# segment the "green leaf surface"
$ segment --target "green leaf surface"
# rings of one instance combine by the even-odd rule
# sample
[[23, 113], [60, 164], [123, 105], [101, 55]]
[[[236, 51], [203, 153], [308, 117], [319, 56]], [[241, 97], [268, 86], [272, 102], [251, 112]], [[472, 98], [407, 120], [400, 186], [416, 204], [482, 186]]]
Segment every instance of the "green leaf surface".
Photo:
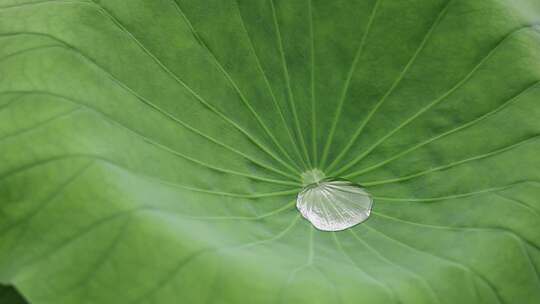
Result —
[[[1, 0], [0, 5], [0, 283], [15, 286], [31, 304], [240, 303], [291, 303], [532, 304], [540, 302], [540, 29], [540, 2], [532, 0], [129, 0]], [[345, 231], [333, 233], [316, 231], [294, 208], [295, 195], [301, 190], [301, 174], [312, 168], [362, 184], [374, 198], [373, 214], [366, 222]]]
[[13, 287], [9, 286], [0, 285], [0, 303], [5, 304], [27, 304], [27, 303], [22, 297]]

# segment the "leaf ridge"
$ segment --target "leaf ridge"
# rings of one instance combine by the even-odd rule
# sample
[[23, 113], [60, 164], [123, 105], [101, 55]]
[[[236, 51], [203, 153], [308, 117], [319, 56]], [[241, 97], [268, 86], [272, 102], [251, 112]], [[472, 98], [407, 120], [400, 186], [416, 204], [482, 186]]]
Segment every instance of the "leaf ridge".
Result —
[[91, 0], [95, 5], [98, 11], [103, 13], [107, 17], [123, 32], [134, 42], [153, 60], [168, 74], [177, 82], [180, 84], [200, 102], [209, 109], [243, 134], [255, 144], [259, 149], [267, 154], [293, 173], [299, 173], [294, 170], [284, 161], [259, 142], [256, 138], [239, 125], [233, 120], [214, 107], [191, 88], [166, 66], [141, 43], [134, 35], [121, 24], [119, 20], [95, 0]]
[[296, 128], [299, 138], [303, 152], [307, 162], [311, 166], [313, 166], [307, 150], [306, 144], [304, 138], [302, 130], [301, 132], [300, 124], [295, 104], [291, 87], [290, 82], [290, 77], [287, 66], [285, 55], [283, 48], [283, 44], [279, 25], [277, 19], [276, 8], [275, 10], [274, 0], [269, 1], [271, 7], [273, 18], [274, 26], [276, 31], [278, 46], [280, 53], [284, 74], [284, 76], [287, 86], [288, 99], [290, 104]]
[[[245, 158], [263, 168], [293, 180], [299, 180], [299, 177], [287, 173], [261, 162], [242, 152], [223, 143], [204, 133], [192, 126], [179, 119], [173, 115], [162, 109], [136, 92], [124, 83], [122, 82], [107, 70], [92, 59], [81, 52], [81, 51], [56, 37], [46, 34], [28, 32], [24, 32], [24, 34], [34, 34], [51, 38], [63, 43], [63, 47], [59, 45], [54, 47], [61, 48], [74, 53], [106, 75], [116, 84], [121, 88], [135, 97], [143, 103], [155, 110], [166, 117], [177, 123], [196, 134]], [[13, 35], [12, 33], [7, 35]]]
[[378, 110], [382, 104], [383, 104], [387, 97], [391, 95], [394, 90], [399, 84], [415, 61], [418, 56], [425, 46], [431, 37], [432, 34], [445, 16], [450, 4], [454, 0], [449, 0], [440, 12], [437, 17], [424, 36], [420, 44], [413, 55], [402, 70], [394, 82], [391, 86], [376, 104], [374, 108], [371, 110], [366, 118], [355, 132], [345, 147], [329, 166], [326, 170], [331, 171], [335, 166], [345, 155], [356, 141], [371, 118]]
[[[350, 83], [355, 72], [360, 58], [363, 51], [372, 25], [376, 15], [380, 0], [376, 0], [369, 17], [367, 22], [366, 29], [362, 37], [348, 72], [346, 80], [341, 92], [340, 97], [337, 108], [335, 112], [333, 122], [328, 135], [323, 151], [320, 167], [325, 168], [328, 155], [331, 145], [333, 141], [335, 131], [342, 112], [342, 108], [346, 98], [350, 85]], [[330, 168], [332, 167], [330, 164]]]
[[171, 0], [175, 5], [179, 13], [185, 21], [192, 33], [195, 37], [208, 52], [218, 68], [224, 75], [228, 81], [235, 90], [244, 104], [256, 119], [258, 123], [268, 135], [272, 141], [278, 148], [283, 155], [289, 159], [291, 165], [295, 166], [297, 167], [293, 169], [291, 166], [287, 166], [292, 170], [299, 172], [301, 171], [297, 165], [279, 142], [277, 140], [274, 134], [270, 131], [268, 127], [264, 122], [240, 89], [232, 77], [226, 70], [222, 64], [219, 61], [214, 53], [199, 35], [191, 22], [176, 0]]
[[441, 171], [448, 169], [470, 162], [487, 158], [498, 155], [505, 152], [510, 151], [521, 146], [532, 142], [536, 142], [540, 138], [540, 134], [528, 138], [493, 151], [473, 156], [441, 166], [435, 167], [422, 171], [412, 174], [401, 177], [379, 181], [367, 182], [363, 183], [363, 185], [370, 186], [374, 186], [392, 183], [398, 183], [403, 181], [407, 181], [421, 176], [427, 175], [434, 172]]
[[395, 263], [390, 260], [383, 255], [366, 241], [359, 237], [353, 229], [347, 229], [353, 236], [356, 239], [360, 242], [372, 252], [377, 256], [390, 265], [401, 269], [405, 272], [409, 274], [418, 279], [418, 280], [426, 289], [430, 295], [437, 303], [441, 303], [440, 299], [431, 285], [426, 279], [414, 272], [405, 267]]
[[369, 229], [379, 234], [392, 241], [408, 248], [414, 251], [426, 254], [440, 260], [444, 261], [465, 272], [472, 275], [477, 278], [489, 288], [497, 300], [497, 303], [501, 304], [503, 303], [499, 293], [492, 283], [488, 281], [485, 277], [468, 266], [452, 260], [432, 253], [428, 251], [422, 250], [407, 244], [376, 229], [368, 224], [364, 225]]
[[519, 98], [523, 96], [530, 91], [537, 88], [540, 84], [540, 81], [536, 81], [525, 89], [519, 92], [518, 94], [502, 103], [494, 109], [482, 115], [477, 118], [470, 121], [462, 124], [446, 132], [444, 132], [412, 147], [372, 166], [368, 167], [364, 169], [347, 175], [349, 178], [358, 176], [366, 173], [376, 169], [389, 163], [394, 160], [399, 158], [426, 145], [439, 139], [458, 132], [469, 127], [481, 122], [508, 107], [515, 102], [519, 101]]
[[278, 103], [273, 89], [270, 83], [266, 73], [261, 64], [260, 59], [256, 52], [254, 47], [253, 42], [245, 25], [244, 19], [238, 4], [238, 0], [234, 0], [238, 13], [241, 25], [244, 32], [247, 38], [250, 48], [250, 50], [254, 55], [257, 65], [257, 67], [261, 74], [263, 78], [271, 96], [274, 105], [280, 117], [282, 123], [287, 133], [292, 146], [303, 166], [306, 168], [309, 167], [303, 158], [299, 149], [298, 144], [293, 137], [290, 129], [286, 121], [281, 108]]
[[449, 90], [428, 104], [406, 120], [397, 127], [385, 135], [363, 153], [355, 158], [336, 172], [337, 175], [347, 170], [361, 160], [375, 149], [379, 145], [418, 117], [449, 96], [468, 81], [480, 68], [486, 62], [508, 41], [516, 34], [524, 30], [530, 29], [532, 26], [526, 26], [513, 31], [508, 34], [492, 48], [480, 62], [474, 66], [472, 70], [467, 74]]

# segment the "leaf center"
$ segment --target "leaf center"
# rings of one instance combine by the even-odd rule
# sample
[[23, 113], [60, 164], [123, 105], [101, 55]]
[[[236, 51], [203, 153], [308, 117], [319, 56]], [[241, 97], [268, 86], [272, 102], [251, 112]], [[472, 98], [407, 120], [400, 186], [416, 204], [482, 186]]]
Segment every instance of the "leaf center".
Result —
[[313, 184], [317, 184], [326, 177], [324, 173], [321, 170], [317, 169], [313, 169], [304, 172], [301, 174], [302, 178], [303, 187]]

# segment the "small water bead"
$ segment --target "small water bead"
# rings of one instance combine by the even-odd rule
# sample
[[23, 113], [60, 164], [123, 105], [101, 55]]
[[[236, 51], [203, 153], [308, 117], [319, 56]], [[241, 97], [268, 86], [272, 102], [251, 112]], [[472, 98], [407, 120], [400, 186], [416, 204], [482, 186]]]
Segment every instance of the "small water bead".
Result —
[[361, 186], [346, 180], [330, 179], [326, 178], [320, 170], [315, 169], [302, 173], [304, 188], [298, 195], [296, 205], [303, 217], [310, 221], [317, 229], [325, 231], [338, 231], [346, 229], [365, 221], [370, 215], [373, 201], [370, 195]]

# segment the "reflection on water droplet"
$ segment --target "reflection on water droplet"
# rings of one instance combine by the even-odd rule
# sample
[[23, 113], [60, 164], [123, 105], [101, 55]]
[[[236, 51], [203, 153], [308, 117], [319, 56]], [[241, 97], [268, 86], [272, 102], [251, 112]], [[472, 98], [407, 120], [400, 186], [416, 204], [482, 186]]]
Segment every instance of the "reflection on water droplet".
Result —
[[[323, 174], [318, 170], [313, 170], [303, 174], [305, 187], [297, 196], [297, 202], [296, 206], [303, 216], [313, 224], [317, 229], [325, 231], [338, 231], [346, 229], [358, 224], [366, 220], [370, 214], [373, 202], [371, 197], [361, 186], [345, 180], [325, 180]], [[307, 177], [312, 177], [316, 176], [311, 183], [306, 185]], [[314, 176], [313, 171], [317, 171]]]

